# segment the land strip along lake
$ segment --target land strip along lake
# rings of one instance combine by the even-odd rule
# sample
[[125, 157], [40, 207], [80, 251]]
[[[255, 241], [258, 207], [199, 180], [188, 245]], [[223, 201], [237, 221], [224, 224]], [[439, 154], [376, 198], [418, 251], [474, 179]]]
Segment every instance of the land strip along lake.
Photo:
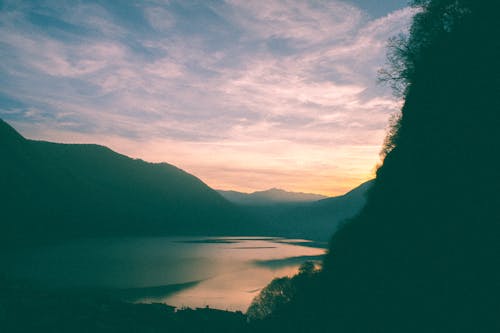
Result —
[[246, 311], [252, 300], [273, 278], [296, 274], [300, 265], [306, 261], [319, 261], [326, 251], [322, 245], [304, 240], [264, 237], [156, 237], [151, 238], [101, 239], [90, 239], [80, 240], [20, 253], [10, 262], [8, 270], [11, 278], [26, 280], [39, 287], [63, 290], [91, 290], [95, 292], [109, 293], [126, 301], [152, 303], [163, 303], [179, 307], [209, 307], [221, 309]]

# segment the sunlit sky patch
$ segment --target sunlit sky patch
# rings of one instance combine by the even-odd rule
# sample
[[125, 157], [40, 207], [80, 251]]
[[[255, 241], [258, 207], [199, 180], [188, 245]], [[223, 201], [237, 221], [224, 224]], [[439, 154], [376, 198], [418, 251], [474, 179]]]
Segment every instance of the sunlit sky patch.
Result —
[[376, 85], [377, 70], [384, 65], [386, 41], [389, 37], [406, 30], [414, 11], [406, 6], [406, 0], [299, 1], [261, 0], [193, 1], [4, 1], [0, 3], [0, 115], [28, 138], [65, 142], [100, 143], [126, 155], [151, 161], [169, 162], [197, 176], [214, 188], [253, 191], [273, 187], [332, 195], [340, 194], [373, 177], [389, 115], [397, 110], [399, 103], [387, 87]]

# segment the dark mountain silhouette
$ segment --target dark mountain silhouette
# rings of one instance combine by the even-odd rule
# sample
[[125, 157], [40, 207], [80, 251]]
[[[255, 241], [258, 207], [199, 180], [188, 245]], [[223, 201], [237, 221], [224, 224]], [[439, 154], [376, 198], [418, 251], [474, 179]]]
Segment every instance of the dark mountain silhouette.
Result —
[[324, 241], [336, 228], [341, 221], [354, 216], [364, 206], [364, 194], [369, 186], [369, 182], [342, 196], [315, 201], [323, 196], [313, 194], [288, 192], [276, 189], [248, 194], [226, 191], [222, 194], [240, 204], [236, 206], [197, 178], [167, 163], [150, 163], [118, 154], [103, 146], [87, 144], [62, 144], [30, 140], [24, 138], [4, 121], [0, 120], [0, 173], [2, 216], [0, 227], [5, 245], [46, 242], [73, 237], [175, 235], [261, 235], [305, 238]]
[[386, 155], [363, 211], [334, 235], [322, 272], [296, 291], [290, 301], [274, 310], [266, 321], [254, 323], [259, 332], [421, 332], [500, 332], [500, 204], [498, 171], [500, 167], [500, 114], [499, 92], [500, 82], [500, 25], [497, 1], [457, 0], [420, 0], [413, 2], [423, 9], [414, 19], [409, 38], [393, 40], [390, 58], [392, 66], [386, 73], [405, 98], [401, 118], [390, 132], [385, 149]]
[[324, 199], [311, 203], [311, 207], [320, 208], [324, 210], [326, 215], [333, 215], [337, 212], [341, 210], [346, 211], [346, 218], [348, 214], [351, 217], [361, 209], [364, 205], [366, 201], [366, 196], [373, 184], [375, 180], [370, 180], [365, 182], [343, 195]]
[[251, 205], [248, 200], [240, 206], [248, 215], [253, 217], [255, 221], [255, 227], [263, 233], [281, 236], [303, 238], [324, 241], [328, 240], [342, 222], [357, 215], [364, 206], [366, 201], [365, 196], [374, 181], [368, 181], [343, 195], [310, 202], [273, 202], [257, 201], [258, 203]]
[[285, 203], [296, 203], [317, 201], [328, 197], [325, 196], [311, 193], [291, 192], [276, 188], [263, 191], [258, 191], [251, 193], [245, 193], [234, 191], [217, 190], [221, 195], [231, 202], [241, 205], [249, 205], [253, 206], [258, 205], [271, 205]]
[[197, 178], [171, 165], [164, 163], [148, 163], [141, 160], [129, 158], [102, 146], [87, 144], [61, 144], [25, 139], [5, 122], [0, 120], [0, 167], [1, 237], [4, 243], [20, 244], [29, 241], [59, 239], [70, 237], [93, 236], [199, 234], [240, 234], [246, 232], [249, 222], [239, 210]]

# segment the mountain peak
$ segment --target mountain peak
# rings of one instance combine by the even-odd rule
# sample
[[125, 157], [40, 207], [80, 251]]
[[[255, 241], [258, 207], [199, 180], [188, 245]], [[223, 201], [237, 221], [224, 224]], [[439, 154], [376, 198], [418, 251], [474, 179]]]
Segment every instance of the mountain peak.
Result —
[[278, 188], [275, 187], [265, 190], [252, 192], [255, 193], [287, 193], [292, 193], [294, 192], [289, 192], [283, 189]]
[[260, 191], [256, 191], [252, 193], [244, 193], [233, 191], [225, 191], [219, 190], [219, 193], [228, 200], [235, 203], [247, 205], [266, 205], [284, 203], [296, 203], [317, 201], [326, 198], [325, 196], [317, 194], [298, 192], [291, 192], [278, 188], [269, 188], [271, 189]]
[[272, 188], [264, 191], [258, 191], [251, 194], [252, 195], [261, 197], [270, 201], [279, 202], [308, 202], [320, 200], [327, 197], [322, 195], [312, 193], [296, 192], [287, 191], [279, 188]]

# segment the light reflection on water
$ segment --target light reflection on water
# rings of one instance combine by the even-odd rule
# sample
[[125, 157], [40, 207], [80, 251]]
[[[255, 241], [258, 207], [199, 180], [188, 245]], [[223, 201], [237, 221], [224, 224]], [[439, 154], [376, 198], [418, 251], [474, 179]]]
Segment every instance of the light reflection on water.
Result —
[[[59, 288], [104, 288], [114, 290], [120, 289], [123, 295], [133, 301], [144, 302], [162, 302], [176, 306], [201, 307], [208, 306], [215, 308], [245, 311], [254, 297], [275, 277], [290, 276], [296, 273], [300, 263], [309, 259], [317, 259], [325, 253], [324, 249], [308, 245], [302, 240], [254, 237], [211, 237], [201, 238], [160, 237], [156, 238], [100, 239], [82, 240], [42, 249], [35, 253], [25, 254], [17, 260], [13, 271], [16, 277], [31, 280], [41, 285]], [[170, 288], [174, 284], [185, 284], [177, 288]]]

